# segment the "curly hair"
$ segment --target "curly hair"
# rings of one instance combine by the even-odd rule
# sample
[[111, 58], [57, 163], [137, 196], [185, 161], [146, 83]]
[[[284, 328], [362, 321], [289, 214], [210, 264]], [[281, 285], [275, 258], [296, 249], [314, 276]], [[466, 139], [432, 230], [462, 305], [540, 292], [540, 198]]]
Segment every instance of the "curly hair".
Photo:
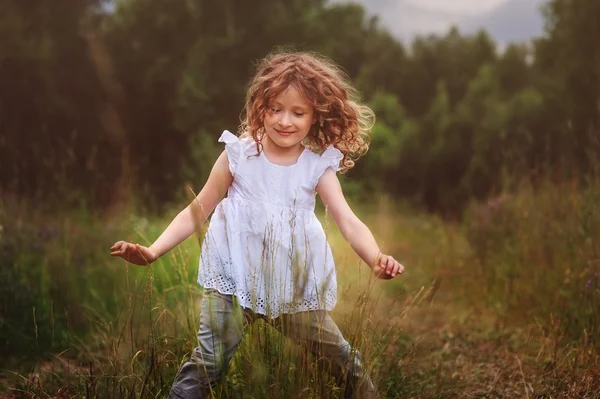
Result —
[[358, 93], [351, 85], [347, 76], [332, 61], [318, 54], [303, 52], [277, 52], [270, 54], [258, 63], [257, 73], [251, 81], [247, 92], [245, 108], [241, 118], [240, 132], [243, 137], [251, 136], [257, 144], [257, 152], [260, 153], [260, 140], [264, 132], [263, 122], [271, 101], [290, 86], [299, 91], [301, 95], [313, 105], [316, 123], [312, 125], [303, 144], [313, 152], [322, 153], [331, 143], [344, 154], [339, 171], [343, 173], [352, 168], [356, 160], [366, 153], [369, 146], [371, 130], [376, 119], [372, 109], [358, 102]]

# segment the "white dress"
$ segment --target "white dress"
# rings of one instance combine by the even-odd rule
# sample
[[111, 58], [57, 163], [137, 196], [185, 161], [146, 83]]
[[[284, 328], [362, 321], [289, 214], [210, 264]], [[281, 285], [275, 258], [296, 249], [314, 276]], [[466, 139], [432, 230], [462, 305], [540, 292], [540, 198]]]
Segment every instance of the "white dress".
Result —
[[200, 259], [198, 283], [206, 289], [213, 288], [224, 294], [234, 294], [242, 306], [256, 312], [274, 318], [282, 314], [313, 310], [330, 310], [335, 306], [337, 294], [337, 282], [333, 257], [322, 226], [314, 213], [316, 192], [315, 188], [319, 179], [328, 167], [337, 172], [343, 154], [332, 145], [320, 155], [305, 149], [294, 165], [282, 166], [270, 162], [262, 151], [258, 156], [255, 142], [250, 138], [241, 139], [225, 130], [218, 141], [224, 142], [233, 179], [226, 198], [219, 203], [210, 220], [210, 224], [203, 243]]

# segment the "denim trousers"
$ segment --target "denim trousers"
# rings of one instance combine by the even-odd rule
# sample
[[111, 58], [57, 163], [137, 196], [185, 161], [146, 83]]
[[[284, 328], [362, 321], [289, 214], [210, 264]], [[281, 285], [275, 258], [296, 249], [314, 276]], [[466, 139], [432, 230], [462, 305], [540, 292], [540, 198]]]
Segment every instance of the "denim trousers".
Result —
[[[220, 380], [250, 324], [259, 319], [268, 320], [265, 316], [255, 313], [248, 309], [244, 309], [229, 295], [222, 294], [215, 290], [209, 289], [204, 292], [198, 335], [198, 345], [194, 350], [189, 361], [182, 366], [172, 386], [169, 397], [183, 399], [210, 398], [212, 390]], [[358, 352], [353, 349], [343, 337], [336, 324], [326, 311], [308, 311], [290, 314], [283, 314], [271, 323], [278, 331], [304, 347], [325, 365], [340, 387], [344, 389], [345, 398], [379, 398], [370, 378], [365, 372]]]

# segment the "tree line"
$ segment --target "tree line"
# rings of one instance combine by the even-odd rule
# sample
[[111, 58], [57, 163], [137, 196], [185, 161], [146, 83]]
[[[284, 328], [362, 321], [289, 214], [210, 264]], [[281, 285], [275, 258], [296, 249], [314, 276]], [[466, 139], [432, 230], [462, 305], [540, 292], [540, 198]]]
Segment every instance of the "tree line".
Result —
[[340, 64], [378, 116], [370, 151], [345, 180], [361, 189], [356, 192], [379, 191], [401, 196], [434, 211], [459, 212], [470, 199], [495, 195], [520, 178], [580, 179], [598, 166], [600, 123], [600, 2], [593, 0], [550, 0], [543, 8], [546, 24], [545, 35], [525, 44], [514, 43], [501, 50], [485, 30], [468, 36], [453, 28], [444, 35], [419, 36], [407, 45], [396, 39], [358, 4], [330, 3], [324, 0], [257, 0], [249, 3], [230, 0], [193, 0], [189, 1], [133, 0], [110, 2], [99, 0], [60, 0], [61, 6], [43, 1], [0, 0], [0, 192], [47, 205], [104, 207], [134, 199], [155, 210], [182, 194], [186, 182], [199, 190], [220, 148], [215, 140], [223, 129], [236, 130], [254, 63], [278, 46], [322, 53]]

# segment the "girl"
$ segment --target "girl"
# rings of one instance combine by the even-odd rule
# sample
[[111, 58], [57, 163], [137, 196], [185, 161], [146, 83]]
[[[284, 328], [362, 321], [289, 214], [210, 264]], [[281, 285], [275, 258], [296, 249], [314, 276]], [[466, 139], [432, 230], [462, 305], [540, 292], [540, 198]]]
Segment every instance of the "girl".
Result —
[[183, 365], [171, 389], [171, 398], [204, 398], [220, 379], [250, 323], [260, 318], [272, 321], [277, 329], [303, 345], [320, 359], [324, 359], [330, 371], [345, 388], [345, 396], [376, 397], [373, 385], [363, 370], [359, 354], [351, 348], [328, 313], [336, 304], [336, 276], [332, 254], [323, 229], [314, 212], [316, 192], [320, 196], [343, 236], [379, 278], [390, 279], [404, 272], [404, 267], [389, 255], [382, 254], [370, 230], [356, 217], [345, 200], [336, 173], [352, 168], [356, 159], [366, 152], [374, 115], [369, 108], [354, 101], [356, 94], [339, 69], [322, 57], [306, 53], [275, 53], [262, 60], [248, 90], [240, 138], [225, 130], [218, 141], [225, 143], [225, 149], [217, 160], [205, 185], [195, 200], [178, 215], [150, 247], [120, 241], [111, 246], [111, 256], [119, 256], [137, 265], [148, 265], [189, 237], [214, 209], [202, 247], [198, 283], [204, 287], [197, 346], [189, 362]]

